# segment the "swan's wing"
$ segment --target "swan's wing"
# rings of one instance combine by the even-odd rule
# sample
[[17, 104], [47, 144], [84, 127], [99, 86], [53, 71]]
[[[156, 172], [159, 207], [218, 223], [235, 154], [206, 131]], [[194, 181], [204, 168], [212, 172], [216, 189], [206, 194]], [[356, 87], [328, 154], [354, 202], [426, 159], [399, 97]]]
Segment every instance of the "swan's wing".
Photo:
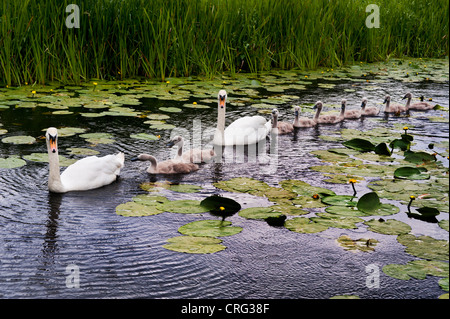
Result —
[[120, 153], [115, 155], [108, 155], [103, 157], [91, 156], [82, 159], [66, 168], [61, 175], [61, 182], [67, 189], [74, 190], [87, 190], [97, 188], [112, 183], [120, 173], [120, 169], [124, 166], [124, 153]]
[[241, 145], [252, 144], [257, 142], [265, 138], [270, 131], [270, 122], [267, 122], [265, 118], [261, 116], [247, 116], [237, 120], [232, 123], [226, 128], [224, 132], [225, 140], [225, 145]]

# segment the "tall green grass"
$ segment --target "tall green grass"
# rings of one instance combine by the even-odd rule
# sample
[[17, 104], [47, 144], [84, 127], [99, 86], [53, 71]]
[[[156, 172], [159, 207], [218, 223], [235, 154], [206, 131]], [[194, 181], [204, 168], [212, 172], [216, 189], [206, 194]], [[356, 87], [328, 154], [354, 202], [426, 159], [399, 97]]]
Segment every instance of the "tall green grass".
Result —
[[[343, 0], [339, 1], [317, 0], [188, 0], [0, 0], [0, 84], [19, 85], [25, 82], [45, 84], [50, 81], [65, 83], [81, 83], [93, 78], [106, 79], [119, 79], [131, 77], [145, 77], [163, 80], [167, 77], [196, 75], [200, 74], [211, 78], [222, 72], [260, 72], [275, 68], [286, 69], [312, 69], [322, 66], [337, 66], [354, 61], [375, 61], [404, 56], [421, 57], [441, 57], [449, 55], [449, 2], [445, 0], [403, 0], [399, 1], [377, 0]], [[69, 29], [65, 26], [66, 6], [72, 2], [80, 6], [80, 29]], [[380, 11], [380, 28], [367, 29], [365, 22], [368, 15], [365, 10], [369, 3], [378, 4]]]

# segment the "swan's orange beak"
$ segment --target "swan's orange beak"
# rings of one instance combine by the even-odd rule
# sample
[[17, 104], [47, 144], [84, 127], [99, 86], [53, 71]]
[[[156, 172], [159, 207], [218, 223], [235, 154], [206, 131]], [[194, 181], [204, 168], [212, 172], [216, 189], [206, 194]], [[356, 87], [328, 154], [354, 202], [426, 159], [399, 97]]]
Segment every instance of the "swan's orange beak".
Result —
[[52, 153], [56, 153], [57, 149], [56, 137], [50, 136], [49, 142], [50, 148], [52, 152]]
[[219, 104], [221, 108], [224, 108], [225, 104], [225, 96], [220, 96], [219, 100]]

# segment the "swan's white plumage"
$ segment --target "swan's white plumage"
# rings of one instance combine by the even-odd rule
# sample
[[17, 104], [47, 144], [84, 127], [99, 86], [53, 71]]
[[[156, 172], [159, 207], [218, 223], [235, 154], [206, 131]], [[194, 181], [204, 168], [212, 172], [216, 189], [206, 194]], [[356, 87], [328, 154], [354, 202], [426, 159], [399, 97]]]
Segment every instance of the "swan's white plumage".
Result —
[[66, 189], [66, 191], [75, 190], [85, 190], [98, 188], [111, 183], [115, 181], [117, 177], [120, 173], [120, 169], [124, 166], [124, 153], [120, 153], [115, 155], [109, 155], [102, 157], [92, 156], [84, 158], [66, 168], [61, 175], [61, 183]]
[[73, 191], [83, 191], [98, 188], [114, 182], [120, 173], [120, 169], [124, 166], [124, 154], [120, 153], [113, 155], [108, 155], [103, 157], [91, 156], [82, 159], [69, 166], [60, 175], [58, 147], [57, 146], [57, 129], [52, 127], [48, 129], [46, 135], [47, 147], [49, 158], [49, 170], [48, 187], [51, 192], [62, 193]]
[[266, 120], [263, 116], [246, 116], [238, 119], [233, 122], [225, 129], [225, 124], [226, 102], [227, 94], [225, 90], [220, 90], [218, 96], [218, 111], [217, 128], [213, 143], [217, 145], [229, 146], [234, 145], [246, 145], [258, 143], [260, 141], [265, 139], [271, 130], [271, 122]]

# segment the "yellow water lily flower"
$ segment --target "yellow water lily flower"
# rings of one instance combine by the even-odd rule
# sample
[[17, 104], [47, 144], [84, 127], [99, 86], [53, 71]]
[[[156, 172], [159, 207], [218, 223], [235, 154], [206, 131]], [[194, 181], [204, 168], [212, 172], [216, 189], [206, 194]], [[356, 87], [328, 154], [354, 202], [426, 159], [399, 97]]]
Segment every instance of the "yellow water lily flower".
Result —
[[226, 210], [225, 209], [222, 205], [219, 209], [222, 211]]

